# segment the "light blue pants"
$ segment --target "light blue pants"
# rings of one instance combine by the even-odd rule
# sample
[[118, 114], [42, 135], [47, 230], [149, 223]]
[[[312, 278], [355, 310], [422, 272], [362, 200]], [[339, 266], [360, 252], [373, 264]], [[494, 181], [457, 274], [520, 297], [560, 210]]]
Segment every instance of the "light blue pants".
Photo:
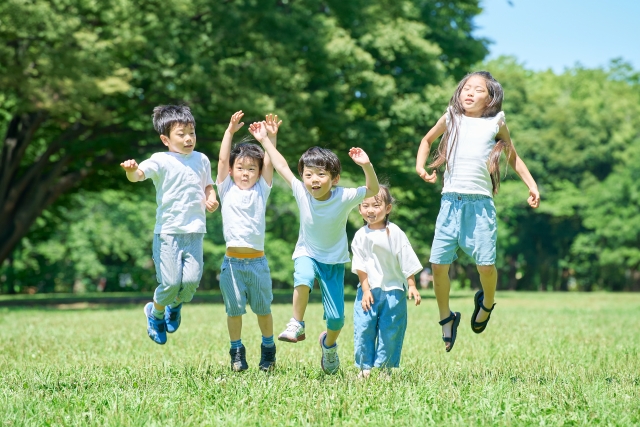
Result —
[[153, 259], [155, 264], [157, 280], [159, 284], [154, 295], [154, 301], [158, 304], [164, 306], [171, 305], [177, 298], [182, 302], [190, 302], [200, 282], [203, 271], [203, 233], [188, 233], [184, 234], [155, 234], [153, 242]]
[[359, 369], [369, 370], [373, 367], [380, 368], [397, 368], [400, 361], [404, 337], [407, 326], [407, 302], [405, 290], [398, 290], [384, 291], [378, 287], [371, 290], [374, 302], [370, 310], [365, 313], [361, 305], [363, 293], [359, 286], [354, 308], [354, 346], [355, 364]]

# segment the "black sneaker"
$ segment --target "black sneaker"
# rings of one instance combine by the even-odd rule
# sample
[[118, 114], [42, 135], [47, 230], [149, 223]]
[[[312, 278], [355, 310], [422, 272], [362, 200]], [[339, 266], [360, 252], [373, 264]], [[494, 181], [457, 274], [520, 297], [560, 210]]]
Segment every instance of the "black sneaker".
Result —
[[259, 369], [263, 371], [269, 371], [274, 369], [276, 364], [276, 347], [275, 345], [271, 347], [267, 347], [262, 344], [261, 347], [261, 357], [259, 365]]
[[248, 369], [248, 365], [246, 361], [246, 350], [243, 344], [240, 348], [234, 349], [230, 349], [229, 353], [231, 358], [231, 369], [236, 372], [240, 372]]

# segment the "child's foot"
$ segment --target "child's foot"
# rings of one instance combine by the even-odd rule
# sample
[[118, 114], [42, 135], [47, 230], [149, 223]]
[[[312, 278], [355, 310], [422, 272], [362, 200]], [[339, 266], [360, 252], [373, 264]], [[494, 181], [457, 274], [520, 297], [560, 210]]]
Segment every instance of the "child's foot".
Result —
[[[472, 331], [478, 334], [483, 332], [485, 330], [490, 319], [491, 314], [496, 304], [492, 302], [488, 304], [485, 304], [485, 296], [483, 290], [479, 290], [474, 297], [474, 311], [472, 315], [471, 324]], [[486, 307], [489, 305], [490, 308]]]
[[173, 333], [177, 331], [180, 325], [181, 321], [181, 312], [182, 304], [175, 307], [171, 307], [167, 306], [165, 309], [165, 321], [168, 333]]
[[286, 329], [278, 336], [278, 340], [292, 343], [296, 343], [305, 339], [306, 338], [304, 326], [303, 326], [297, 321], [293, 318], [291, 318], [287, 325]]
[[162, 345], [166, 343], [167, 339], [165, 319], [158, 319], [152, 314], [153, 308], [153, 304], [154, 303], [150, 302], [145, 305], [144, 309], [145, 315], [147, 319], [147, 332], [149, 337], [155, 342]]
[[269, 371], [274, 369], [276, 365], [276, 349], [275, 345], [271, 347], [266, 347], [263, 343], [261, 346], [261, 357], [259, 365], [259, 369], [263, 371]]
[[371, 374], [371, 370], [366, 369], [360, 371], [357, 377], [359, 379], [365, 379], [369, 378]]
[[327, 332], [325, 331], [320, 334], [319, 341], [322, 351], [321, 366], [323, 370], [326, 374], [334, 374], [339, 370], [340, 363], [337, 351], [338, 347], [337, 342], [333, 347], [329, 348], [325, 347], [325, 339]]
[[230, 349], [229, 353], [231, 358], [231, 369], [236, 372], [240, 372], [248, 369], [248, 365], [246, 361], [246, 350], [243, 344], [240, 348]]
[[445, 343], [446, 348], [445, 348], [447, 352], [451, 351], [455, 343], [457, 335], [457, 329], [460, 322], [461, 316], [460, 312], [451, 312], [448, 318], [442, 319], [439, 323], [442, 327], [442, 338]]

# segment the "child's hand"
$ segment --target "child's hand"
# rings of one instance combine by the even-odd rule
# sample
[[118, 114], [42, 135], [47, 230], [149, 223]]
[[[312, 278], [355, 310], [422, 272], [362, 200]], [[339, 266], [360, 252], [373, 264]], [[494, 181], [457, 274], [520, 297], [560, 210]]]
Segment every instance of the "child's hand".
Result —
[[359, 166], [363, 166], [371, 163], [370, 162], [368, 155], [361, 148], [353, 147], [349, 150], [349, 155], [355, 163], [359, 165]]
[[131, 173], [136, 171], [137, 169], [138, 171], [138, 165], [136, 161], [132, 159], [131, 160], [127, 160], [121, 163], [120, 165], [127, 173]]
[[266, 137], [267, 137], [267, 133], [266, 124], [265, 122], [253, 122], [249, 127], [249, 131], [254, 137], [257, 141], [262, 142], [260, 141]]
[[528, 201], [527, 199], [529, 205], [534, 209], [539, 207], [540, 200], [540, 196], [539, 192], [537, 188], [530, 188], [529, 191], [530, 197], [529, 195]]
[[271, 139], [271, 137], [275, 137], [278, 131], [279, 127], [282, 122], [282, 120], [278, 121], [278, 116], [276, 115], [271, 114], [267, 114], [265, 118], [264, 124], [267, 132], [267, 134]]
[[421, 297], [416, 287], [417, 286], [409, 286], [408, 289], [408, 293], [409, 299], [415, 299], [415, 304], [416, 306], [420, 305], [421, 301]]
[[244, 114], [241, 110], [233, 114], [230, 120], [229, 126], [228, 126], [227, 130], [232, 134], [233, 134], [239, 130], [244, 124], [244, 122], [240, 122]]
[[363, 297], [361, 303], [363, 310], [366, 312], [370, 310], [374, 302], [374, 299], [370, 290], [366, 290], [368, 291], [363, 291]]
[[418, 171], [419, 176], [425, 181], [432, 184], [436, 183], [437, 179], [437, 174], [435, 168], [431, 174], [429, 174], [423, 167], [422, 169]]
[[205, 204], [207, 211], [211, 213], [215, 212], [218, 208], [219, 207], [219, 203], [216, 199], [210, 200], [212, 199], [207, 199], [205, 202]]

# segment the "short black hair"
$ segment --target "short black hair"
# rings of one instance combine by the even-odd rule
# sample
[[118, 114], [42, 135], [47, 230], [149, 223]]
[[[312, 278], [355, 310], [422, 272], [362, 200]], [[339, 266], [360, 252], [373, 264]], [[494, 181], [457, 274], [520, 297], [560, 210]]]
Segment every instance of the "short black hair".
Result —
[[170, 133], [174, 126], [179, 124], [184, 125], [191, 125], [195, 128], [196, 125], [195, 120], [188, 106], [184, 105], [161, 105], [154, 108], [153, 113], [153, 125], [155, 130], [161, 135], [170, 136]]
[[341, 164], [339, 158], [330, 150], [317, 146], [315, 146], [308, 149], [301, 157], [298, 164], [298, 171], [300, 176], [302, 176], [305, 167], [322, 169], [329, 172], [332, 179], [333, 179], [341, 173]]
[[258, 163], [259, 169], [261, 172], [263, 167], [264, 159], [264, 152], [262, 148], [256, 144], [246, 142], [242, 142], [235, 145], [232, 149], [230, 153], [229, 162], [229, 167], [233, 169], [236, 159], [243, 158], [250, 158], [254, 160]]

